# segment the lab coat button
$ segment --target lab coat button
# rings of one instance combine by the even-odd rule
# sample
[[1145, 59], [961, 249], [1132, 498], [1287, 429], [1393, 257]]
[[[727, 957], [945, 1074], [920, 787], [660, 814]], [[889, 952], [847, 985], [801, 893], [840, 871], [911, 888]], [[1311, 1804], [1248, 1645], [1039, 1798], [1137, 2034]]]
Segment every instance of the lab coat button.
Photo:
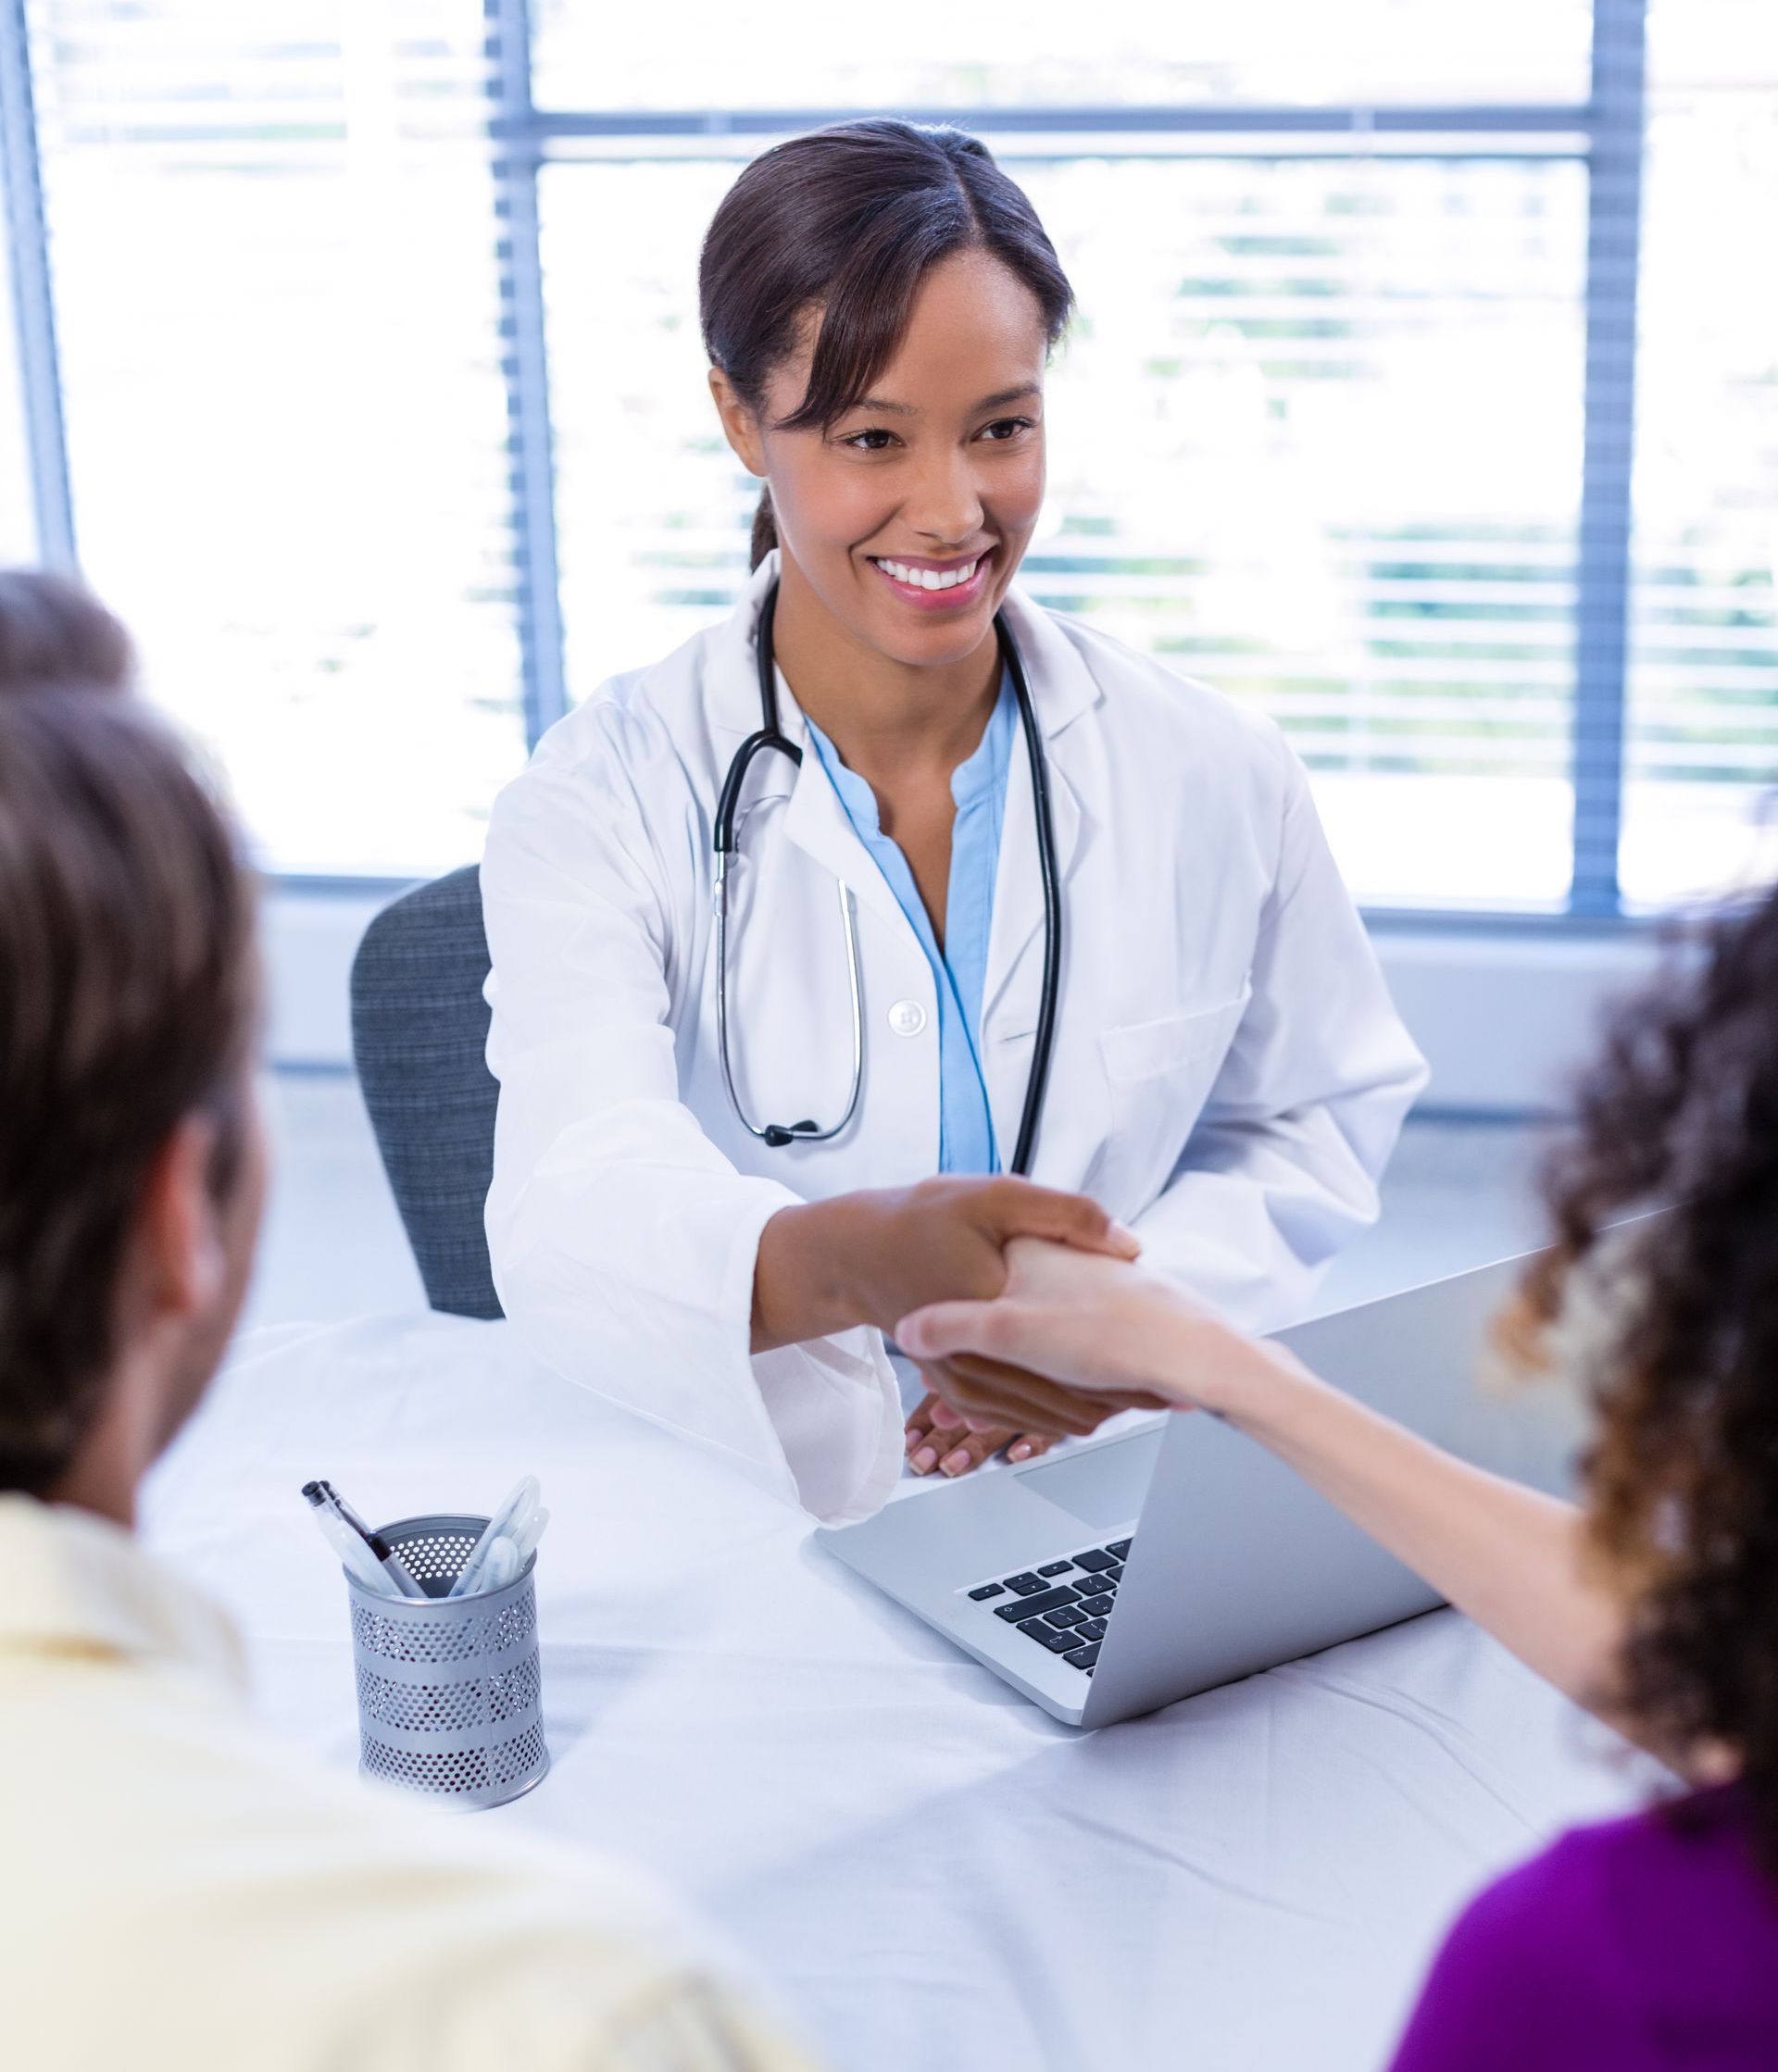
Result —
[[927, 1016], [925, 1009], [918, 1001], [903, 1000], [894, 1004], [889, 1010], [888, 1018], [891, 1030], [898, 1035], [909, 1038], [920, 1034], [926, 1025]]

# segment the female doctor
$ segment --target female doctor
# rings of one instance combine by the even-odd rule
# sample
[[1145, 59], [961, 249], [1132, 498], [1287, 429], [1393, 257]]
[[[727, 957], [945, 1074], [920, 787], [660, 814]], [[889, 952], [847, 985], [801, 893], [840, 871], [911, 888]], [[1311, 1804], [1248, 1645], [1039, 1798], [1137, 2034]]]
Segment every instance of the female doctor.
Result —
[[1072, 295], [1031, 204], [974, 140], [871, 120], [794, 139], [747, 167], [713, 218], [699, 276], [712, 393], [730, 446], [763, 483], [749, 586], [733, 614], [658, 663], [611, 680], [552, 730], [495, 806], [481, 880], [493, 966], [489, 1063], [501, 1085], [487, 1229], [497, 1291], [517, 1331], [561, 1372], [711, 1446], [830, 1522], [864, 1517], [890, 1493], [905, 1456], [952, 1474], [1036, 1430], [1087, 1430], [1115, 1404], [976, 1362], [1006, 1420], [984, 1434], [935, 1429], [929, 1399], [908, 1423], [882, 1331], [921, 1302], [998, 1291], [1003, 1243], [1023, 1232], [1128, 1250], [1250, 1329], [1297, 1315], [1325, 1259], [1375, 1215], [1376, 1181], [1423, 1073], [1321, 837], [1303, 771], [1271, 723], [1012, 589], [1045, 497], [1044, 371]]

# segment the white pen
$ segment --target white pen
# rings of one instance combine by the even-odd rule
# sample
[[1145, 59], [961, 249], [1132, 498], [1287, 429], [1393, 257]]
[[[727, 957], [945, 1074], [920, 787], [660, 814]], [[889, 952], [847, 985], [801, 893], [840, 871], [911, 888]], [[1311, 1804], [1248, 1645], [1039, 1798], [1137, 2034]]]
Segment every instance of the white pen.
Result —
[[470, 1582], [462, 1594], [484, 1594], [503, 1589], [521, 1572], [533, 1552], [550, 1514], [540, 1505], [526, 1513], [523, 1528], [515, 1534], [503, 1534], [495, 1538], [476, 1566], [469, 1571]]
[[549, 1520], [550, 1514], [546, 1507], [540, 1506], [531, 1514], [529, 1521], [519, 1533], [517, 1542], [519, 1564], [521, 1568], [534, 1551]]
[[495, 1540], [482, 1566], [477, 1586], [481, 1591], [491, 1591], [502, 1589], [515, 1578], [520, 1569], [520, 1559], [517, 1548], [511, 1540], [502, 1537]]
[[482, 1589], [482, 1569], [496, 1540], [505, 1537], [516, 1542], [538, 1505], [540, 1490], [535, 1477], [524, 1477], [493, 1517], [470, 1551], [447, 1595], [453, 1598], [471, 1594]]
[[319, 1517], [334, 1518], [366, 1548], [396, 1595], [424, 1601], [426, 1594], [382, 1536], [373, 1531], [340, 1496], [330, 1482], [320, 1479], [303, 1485], [302, 1493]]

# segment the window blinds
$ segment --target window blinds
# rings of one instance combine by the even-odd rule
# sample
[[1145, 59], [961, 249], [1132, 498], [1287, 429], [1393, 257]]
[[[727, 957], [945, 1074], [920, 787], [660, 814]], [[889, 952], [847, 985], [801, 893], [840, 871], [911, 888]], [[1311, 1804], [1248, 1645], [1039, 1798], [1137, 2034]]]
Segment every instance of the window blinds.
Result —
[[512, 593], [483, 25], [479, 0], [31, 0], [31, 48], [77, 531], [86, 573], [139, 633], [152, 693], [215, 750], [270, 867], [288, 872], [403, 874], [472, 858], [492, 792], [523, 755]]

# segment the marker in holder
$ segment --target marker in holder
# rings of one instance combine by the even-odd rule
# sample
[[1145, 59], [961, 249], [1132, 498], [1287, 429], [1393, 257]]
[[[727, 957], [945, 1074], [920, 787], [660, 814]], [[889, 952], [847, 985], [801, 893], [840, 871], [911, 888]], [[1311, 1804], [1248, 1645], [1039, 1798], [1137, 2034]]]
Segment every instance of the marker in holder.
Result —
[[541, 1781], [550, 1766], [541, 1711], [541, 1682], [534, 1591], [534, 1551], [510, 1582], [452, 1599], [445, 1594], [489, 1521], [473, 1516], [432, 1515], [385, 1525], [380, 1531], [427, 1594], [425, 1602], [403, 1602], [373, 1590], [348, 1570], [363, 1773], [463, 1809], [489, 1808], [522, 1795]]

